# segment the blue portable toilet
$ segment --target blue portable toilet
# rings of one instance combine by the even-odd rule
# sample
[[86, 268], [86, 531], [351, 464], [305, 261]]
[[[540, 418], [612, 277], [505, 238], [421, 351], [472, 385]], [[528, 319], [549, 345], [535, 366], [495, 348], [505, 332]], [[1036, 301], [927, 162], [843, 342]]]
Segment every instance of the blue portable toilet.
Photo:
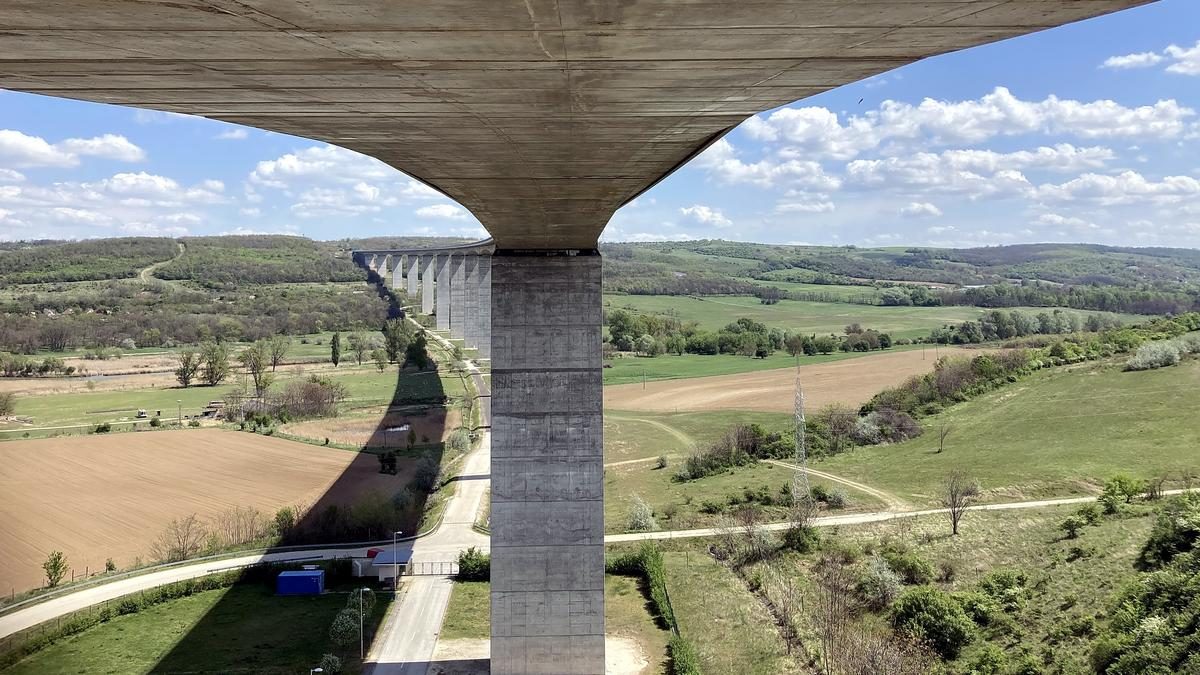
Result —
[[320, 595], [324, 589], [324, 570], [299, 570], [282, 572], [278, 575], [276, 589], [277, 595]]

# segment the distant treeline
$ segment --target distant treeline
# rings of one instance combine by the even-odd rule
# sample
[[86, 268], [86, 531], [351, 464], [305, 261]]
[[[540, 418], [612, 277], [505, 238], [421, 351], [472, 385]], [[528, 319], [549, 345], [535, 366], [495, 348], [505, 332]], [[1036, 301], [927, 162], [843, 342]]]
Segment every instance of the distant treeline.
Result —
[[45, 348], [56, 352], [76, 348], [121, 347], [163, 347], [195, 343], [208, 338], [236, 341], [252, 341], [278, 334], [301, 335], [327, 330], [349, 330], [382, 325], [388, 315], [388, 303], [367, 285], [309, 286], [248, 286], [236, 291], [218, 293], [195, 290], [158, 288], [147, 290], [127, 282], [113, 282], [92, 291], [27, 294], [0, 305], [0, 351], [31, 354]]
[[348, 252], [340, 251], [333, 245], [298, 237], [269, 235], [255, 236], [189, 238], [182, 240], [188, 249], [185, 255], [158, 269], [155, 274], [160, 278], [171, 280], [189, 280], [206, 287], [219, 289], [243, 287], [248, 284], [268, 284], [366, 280], [367, 273], [351, 260]]
[[168, 238], [116, 238], [73, 242], [22, 242], [0, 245], [0, 288], [18, 284], [87, 281], [135, 277], [140, 270], [155, 263], [171, 259], [179, 252], [175, 241]]

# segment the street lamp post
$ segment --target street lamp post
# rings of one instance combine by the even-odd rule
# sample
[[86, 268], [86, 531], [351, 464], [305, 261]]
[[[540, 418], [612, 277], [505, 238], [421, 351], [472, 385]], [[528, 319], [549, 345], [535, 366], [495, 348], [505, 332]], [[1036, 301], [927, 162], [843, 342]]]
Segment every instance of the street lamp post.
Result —
[[365, 593], [367, 589], [364, 587], [359, 589], [360, 600], [359, 604], [360, 614], [360, 662], [365, 658], [364, 639], [364, 622], [363, 601]]
[[324, 672], [323, 668], [318, 667], [316, 668], [310, 669], [310, 675], [313, 675], [319, 673], [324, 673]]
[[399, 574], [398, 571], [398, 537], [403, 534], [402, 531], [395, 531], [393, 537], [393, 551], [394, 573], [394, 590], [398, 591]]

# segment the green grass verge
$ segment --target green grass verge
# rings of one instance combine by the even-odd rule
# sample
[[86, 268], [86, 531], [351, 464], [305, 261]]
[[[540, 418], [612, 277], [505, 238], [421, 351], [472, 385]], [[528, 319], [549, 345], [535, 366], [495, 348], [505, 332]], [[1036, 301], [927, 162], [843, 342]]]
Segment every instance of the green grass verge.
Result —
[[[1184, 469], [1200, 473], [1200, 425], [1196, 421], [1200, 400], [1194, 395], [1200, 379], [1200, 360], [1191, 360], [1179, 366], [1140, 372], [1124, 372], [1117, 363], [1091, 363], [1044, 371], [924, 420], [927, 431], [921, 438], [895, 445], [860, 448], [833, 458], [815, 462], [812, 467], [893, 492], [918, 504], [932, 504], [940, 500], [939, 486], [949, 472], [959, 467], [980, 481], [990, 501], [1088, 494], [1114, 473], [1127, 472], [1143, 479], [1162, 475], [1179, 476]], [[937, 428], [944, 424], [951, 428], [943, 453], [937, 453]]]
[[[329, 593], [315, 597], [278, 597], [268, 587], [257, 584], [241, 584], [225, 589], [212, 590], [147, 608], [141, 612], [117, 617], [77, 635], [61, 640], [4, 671], [6, 675], [74, 675], [78, 673], [179, 672], [263, 673], [302, 673], [315, 666], [325, 652], [340, 653], [346, 673], [360, 672], [357, 649], [343, 651], [333, 646], [327, 634], [334, 616], [347, 604], [345, 593]], [[381, 595], [373, 619], [376, 626], [386, 613], [387, 599]]]

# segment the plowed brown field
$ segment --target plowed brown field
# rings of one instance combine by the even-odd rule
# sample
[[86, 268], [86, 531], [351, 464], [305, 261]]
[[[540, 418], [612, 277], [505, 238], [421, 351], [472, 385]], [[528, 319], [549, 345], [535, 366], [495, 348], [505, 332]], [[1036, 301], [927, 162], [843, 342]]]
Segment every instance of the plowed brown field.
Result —
[[102, 569], [108, 556], [123, 568], [140, 556], [148, 560], [150, 545], [170, 520], [195, 514], [205, 519], [235, 506], [252, 506], [271, 516], [281, 505], [312, 504], [328, 492], [322, 501], [350, 502], [354, 496], [375, 488], [394, 491], [403, 486], [403, 477], [379, 474], [375, 457], [347, 451], [322, 448], [265, 436], [210, 429], [16, 441], [0, 444], [0, 589], [7, 594], [12, 587], [19, 591], [43, 584], [41, 564], [51, 550], [63, 550], [77, 574]]
[[[604, 406], [616, 410], [671, 412], [684, 411], [744, 410], [775, 412], [793, 412], [796, 369], [786, 368], [740, 374], [649, 382], [605, 387]], [[929, 349], [925, 355], [919, 350], [883, 353], [828, 363], [800, 366], [807, 411], [814, 411], [827, 404], [838, 402], [858, 407], [884, 388], [898, 384], [910, 376], [931, 371], [935, 362], [934, 350]], [[979, 354], [984, 350], [941, 349], [939, 354], [956, 353]]]

